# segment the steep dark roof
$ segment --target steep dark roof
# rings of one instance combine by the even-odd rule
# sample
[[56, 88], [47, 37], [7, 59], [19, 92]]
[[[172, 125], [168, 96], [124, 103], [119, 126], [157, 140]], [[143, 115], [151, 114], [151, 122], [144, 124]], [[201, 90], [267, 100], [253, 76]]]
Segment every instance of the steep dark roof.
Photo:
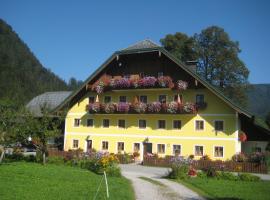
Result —
[[78, 90], [74, 92], [62, 103], [54, 110], [55, 112], [59, 110], [69, 103], [71, 99], [75, 97], [79, 92], [86, 89], [86, 85], [108, 65], [112, 60], [116, 59], [118, 55], [132, 54], [156, 51], [161, 53], [166, 56], [193, 77], [200, 82], [207, 88], [231, 107], [237, 111], [237, 112], [241, 113], [250, 118], [251, 118], [255, 117], [249, 112], [240, 107], [225, 96], [222, 92], [212, 85], [205, 80], [188, 67], [178, 59], [166, 50], [163, 47], [159, 46], [150, 40], [147, 39], [145, 40], [137, 43], [125, 49], [116, 52], [103, 63], [100, 67], [95, 70]]
[[160, 46], [149, 39], [145, 39], [145, 40], [140, 41], [122, 50], [133, 50], [140, 49], [153, 48], [160, 47]]
[[58, 91], [56, 92], [47, 92], [37, 96], [32, 99], [26, 106], [26, 107], [30, 112], [36, 116], [41, 116], [41, 107], [45, 105], [48, 109], [52, 110], [54, 109], [62, 103], [72, 92], [70, 91]]

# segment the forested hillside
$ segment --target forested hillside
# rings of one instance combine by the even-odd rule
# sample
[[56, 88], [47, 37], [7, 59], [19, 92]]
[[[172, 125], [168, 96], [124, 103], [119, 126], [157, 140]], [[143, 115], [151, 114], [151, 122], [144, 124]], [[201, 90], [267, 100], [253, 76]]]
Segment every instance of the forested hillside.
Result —
[[27, 46], [12, 29], [7, 23], [0, 19], [0, 100], [11, 100], [15, 103], [20, 104], [24, 104], [34, 97], [44, 92], [51, 91], [56, 91], [69, 90], [68, 86], [65, 81], [60, 78], [56, 75], [47, 69], [43, 67], [35, 56]]
[[270, 112], [270, 84], [253, 84], [251, 88], [247, 91], [248, 97], [248, 110], [249, 110], [253, 113], [259, 116], [264, 117]]

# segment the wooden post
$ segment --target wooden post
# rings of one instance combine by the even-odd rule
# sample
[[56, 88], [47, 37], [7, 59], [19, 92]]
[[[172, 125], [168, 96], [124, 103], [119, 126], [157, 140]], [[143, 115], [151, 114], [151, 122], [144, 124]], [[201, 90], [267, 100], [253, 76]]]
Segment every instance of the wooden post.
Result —
[[106, 173], [104, 170], [105, 185], [106, 183], [106, 190], [107, 198], [109, 198], [109, 193], [107, 180]]

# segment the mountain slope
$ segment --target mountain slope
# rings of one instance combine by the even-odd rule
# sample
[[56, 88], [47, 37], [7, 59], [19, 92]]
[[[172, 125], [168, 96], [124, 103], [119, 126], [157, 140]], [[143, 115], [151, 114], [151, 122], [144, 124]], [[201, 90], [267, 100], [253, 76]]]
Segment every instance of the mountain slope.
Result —
[[270, 112], [270, 84], [253, 84], [251, 88], [247, 91], [248, 99], [248, 110], [257, 115], [263, 117], [265, 117], [268, 112]]
[[7, 23], [0, 19], [0, 99], [8, 99], [18, 104], [24, 104], [34, 97], [44, 92], [51, 91], [69, 90], [66, 83], [52, 72], [42, 66], [41, 64], [27, 46], [12, 29]]

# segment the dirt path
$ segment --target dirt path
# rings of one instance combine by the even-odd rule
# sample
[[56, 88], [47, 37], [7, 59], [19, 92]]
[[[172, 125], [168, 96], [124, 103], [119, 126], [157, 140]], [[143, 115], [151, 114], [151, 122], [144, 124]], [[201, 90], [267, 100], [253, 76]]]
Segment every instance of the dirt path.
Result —
[[[134, 164], [130, 164], [128, 165], [121, 165], [122, 173], [124, 176], [132, 181], [136, 196], [136, 200], [174, 200], [178, 199], [197, 200], [201, 200], [204, 199], [196, 193], [192, 191], [184, 186], [178, 183], [173, 182], [163, 178], [168, 172], [169, 168], [147, 167], [143, 166]], [[146, 177], [146, 180], [145, 180], [140, 177]], [[148, 180], [147, 182], [147, 178], [151, 178]]]

